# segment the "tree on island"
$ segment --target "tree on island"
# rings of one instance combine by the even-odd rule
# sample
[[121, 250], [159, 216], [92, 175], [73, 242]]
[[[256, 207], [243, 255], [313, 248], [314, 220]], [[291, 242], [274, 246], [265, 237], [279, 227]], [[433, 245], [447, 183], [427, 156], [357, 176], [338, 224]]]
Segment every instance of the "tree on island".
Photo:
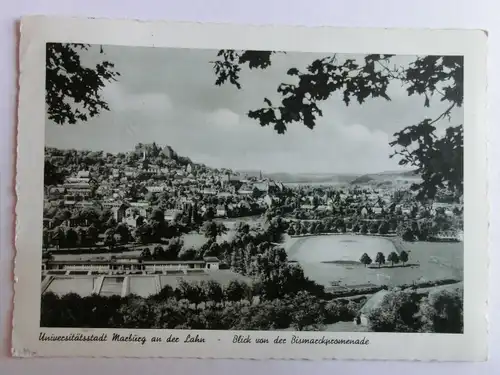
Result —
[[409, 255], [406, 251], [402, 250], [399, 255], [399, 259], [403, 264], [404, 266], [405, 264], [408, 260], [409, 259]]
[[385, 264], [386, 260], [384, 254], [382, 252], [378, 252], [376, 256], [375, 262], [378, 263], [380, 269], [381, 264]]
[[365, 253], [361, 256], [360, 261], [360, 262], [366, 266], [371, 264], [372, 262], [372, 260], [367, 253]]
[[391, 261], [391, 266], [395, 266], [393, 265], [399, 263], [400, 259], [397, 253], [393, 251], [393, 252], [390, 253], [387, 259], [390, 263]]

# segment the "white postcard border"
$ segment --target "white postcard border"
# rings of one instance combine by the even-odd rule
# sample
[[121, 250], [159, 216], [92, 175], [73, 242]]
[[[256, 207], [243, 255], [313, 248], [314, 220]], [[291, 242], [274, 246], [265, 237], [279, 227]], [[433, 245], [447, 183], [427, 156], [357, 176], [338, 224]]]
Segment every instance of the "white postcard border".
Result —
[[[488, 209], [487, 196], [486, 116], [486, 33], [478, 30], [347, 29], [273, 26], [243, 26], [220, 24], [181, 23], [32, 16], [22, 19], [19, 59], [20, 63], [16, 192], [18, 199], [16, 209], [16, 234], [15, 287], [12, 350], [14, 356], [46, 356], [216, 358], [281, 359], [365, 359], [471, 361], [485, 360], [487, 356]], [[43, 178], [45, 119], [45, 42], [66, 42], [111, 45], [221, 49], [225, 48], [320, 52], [461, 55], [465, 55], [464, 100], [465, 191], [464, 286], [464, 334], [371, 333], [202, 331], [97, 329], [64, 329], [40, 328], [40, 279], [42, 236], [41, 215], [43, 208]], [[42, 332], [49, 334], [81, 333], [111, 336], [113, 332], [140, 335], [146, 338], [146, 343], [93, 342], [43, 342], [38, 339]], [[303, 338], [368, 339], [368, 345], [316, 344], [290, 344], [293, 335]], [[187, 335], [204, 337], [206, 343], [151, 343], [152, 336], [166, 337], [177, 334], [182, 342]], [[270, 338], [270, 344], [234, 344], [234, 334], [250, 335], [254, 338]], [[273, 344], [277, 336], [288, 339], [286, 344]]]

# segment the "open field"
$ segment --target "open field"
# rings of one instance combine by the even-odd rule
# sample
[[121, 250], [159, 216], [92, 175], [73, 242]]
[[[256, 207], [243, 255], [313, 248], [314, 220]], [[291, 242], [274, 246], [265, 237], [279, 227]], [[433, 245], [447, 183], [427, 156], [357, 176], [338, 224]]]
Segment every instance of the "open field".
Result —
[[290, 239], [291, 245], [287, 248], [289, 259], [306, 263], [335, 262], [344, 263], [358, 262], [362, 254], [366, 252], [373, 260], [378, 252], [389, 253], [396, 250], [394, 246], [389, 240], [383, 238], [377, 237], [353, 235], [322, 235], [318, 236], [299, 237]]
[[[136, 244], [127, 244], [127, 251], [115, 252], [109, 252], [99, 251], [81, 254], [76, 250], [74, 254], [65, 252], [63, 255], [53, 248], [52, 253], [55, 260], [68, 261], [81, 260], [110, 259], [113, 257], [120, 257], [124, 256], [131, 257], [138, 257], [144, 248], [148, 248], [152, 251], [157, 244], [140, 245]], [[263, 220], [262, 216], [250, 216], [248, 217], [220, 219], [215, 219], [216, 222], [223, 222], [228, 229], [227, 233], [217, 238], [217, 242], [221, 243], [225, 241], [230, 241], [233, 239], [237, 224], [240, 222], [248, 223], [252, 228], [263, 224]], [[198, 248], [205, 244], [208, 240], [203, 233], [193, 232], [180, 236], [184, 243], [183, 249], [194, 248]]]
[[[315, 281], [328, 287], [332, 285], [342, 285], [353, 286], [363, 284], [370, 284], [395, 286], [420, 282], [447, 279], [463, 280], [463, 243], [436, 243], [432, 242], [400, 243], [380, 237], [353, 235], [333, 235], [298, 238], [289, 238], [285, 245], [290, 261], [297, 261], [301, 266], [308, 277]], [[390, 267], [390, 262], [380, 269], [376, 263], [367, 268], [358, 261], [361, 255], [366, 252], [374, 261], [377, 252], [382, 252], [387, 257], [390, 252], [399, 251], [403, 248], [409, 253], [409, 261], [407, 267]]]
[[97, 281], [97, 278], [84, 276], [83, 277], [75, 276], [69, 277], [59, 277], [54, 279], [47, 287], [46, 292], [51, 292], [58, 295], [63, 295], [69, 293], [74, 293], [84, 297], [91, 295]]

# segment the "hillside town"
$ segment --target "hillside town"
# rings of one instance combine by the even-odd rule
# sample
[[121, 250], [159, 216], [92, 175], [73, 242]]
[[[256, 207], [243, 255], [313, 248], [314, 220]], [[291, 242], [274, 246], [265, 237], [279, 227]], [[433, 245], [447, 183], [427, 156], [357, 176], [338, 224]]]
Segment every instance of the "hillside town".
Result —
[[[278, 215], [287, 222], [289, 234], [299, 234], [344, 231], [367, 231], [377, 233], [382, 223], [386, 233], [405, 230], [409, 225], [424, 240], [429, 236], [459, 240], [463, 205], [451, 196], [444, 194], [429, 206], [418, 205], [409, 188], [408, 180], [385, 181], [376, 185], [312, 186], [289, 187], [278, 181], [248, 175], [223, 169], [213, 169], [178, 156], [170, 146], [162, 148], [154, 144], [138, 144], [135, 151], [115, 155], [98, 152], [65, 151], [48, 148], [46, 155], [44, 219], [44, 248], [89, 246], [131, 242], [154, 243], [154, 238], [145, 238], [156, 222], [165, 222], [173, 232], [199, 229], [204, 222], [219, 218], [237, 218], [264, 215], [269, 219]], [[155, 238], [174, 237], [166, 233], [150, 233]]]
[[[340, 185], [289, 185], [266, 177], [263, 173], [251, 174], [206, 166], [179, 155], [169, 146], [153, 144], [137, 144], [134, 151], [116, 154], [46, 148], [42, 272], [42, 315], [49, 317], [54, 313], [43, 310], [43, 305], [51, 309], [70, 294], [81, 298], [121, 296], [122, 309], [131, 308], [128, 297], [143, 298], [154, 305], [162, 295], [178, 309], [182, 299], [194, 304], [193, 314], [200, 304], [212, 300], [223, 309], [226, 304], [245, 300], [256, 307], [293, 297], [291, 304], [335, 303], [321, 306], [322, 315], [303, 319], [310, 323], [275, 323], [268, 317], [258, 324], [290, 326], [302, 327], [324, 320], [327, 325], [351, 320], [373, 330], [379, 329], [368, 323], [366, 308], [390, 287], [420, 288], [422, 297], [431, 289], [462, 282], [461, 267], [447, 264], [435, 243], [461, 243], [463, 234], [463, 202], [451, 193], [441, 191], [433, 202], [423, 203], [416, 199], [411, 187], [418, 180], [416, 176], [376, 179], [362, 178]], [[332, 266], [326, 275], [322, 270], [324, 262], [302, 264], [300, 256], [319, 252]], [[331, 316], [324, 311], [327, 305], [337, 311]], [[315, 241], [323, 238], [331, 242], [300, 242], [308, 239]], [[423, 243], [423, 250], [406, 245]], [[111, 324], [108, 318], [98, 325]], [[254, 323], [240, 323], [249, 328]], [[358, 241], [350, 240], [357, 234]]]

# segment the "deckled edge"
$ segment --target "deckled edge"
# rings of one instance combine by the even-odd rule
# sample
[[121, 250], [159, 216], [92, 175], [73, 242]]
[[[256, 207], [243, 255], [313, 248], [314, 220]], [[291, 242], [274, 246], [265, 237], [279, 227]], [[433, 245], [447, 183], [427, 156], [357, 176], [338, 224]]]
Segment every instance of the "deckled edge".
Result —
[[[14, 209], [14, 264], [13, 273], [14, 287], [12, 315], [11, 352], [12, 357], [67, 358], [104, 358], [108, 359], [125, 358], [150, 359], [223, 360], [272, 361], [308, 361], [312, 362], [331, 361], [388, 361], [383, 358], [363, 358], [351, 357], [337, 358], [331, 357], [313, 358], [260, 357], [262, 358], [197, 356], [173, 357], [159, 356], [123, 356], [91, 355], [57, 356], [40, 354], [23, 347], [22, 339], [15, 335], [16, 321], [15, 317], [16, 293], [19, 288], [16, 262], [18, 255], [17, 243], [19, 230], [19, 183], [17, 175], [19, 164], [20, 147], [18, 143], [21, 125], [20, 117], [22, 106], [22, 97], [21, 84], [23, 77], [23, 67], [21, 54], [22, 48], [26, 40], [23, 34], [23, 21], [38, 18], [50, 18], [54, 20], [60, 19], [112, 21], [145, 23], [190, 25], [197, 24], [242, 27], [274, 28], [333, 29], [355, 29], [368, 31], [373, 29], [391, 31], [419, 31], [423, 30], [434, 31], [482, 31], [488, 40], [489, 35], [488, 31], [483, 29], [431, 28], [371, 27], [338, 27], [331, 25], [316, 26], [302, 25], [272, 24], [243, 24], [224, 22], [209, 22], [151, 19], [150, 20], [129, 18], [58, 16], [29, 15], [16, 22], [18, 25], [16, 38], [17, 42], [17, 62], [16, 66], [18, 75], [17, 84], [17, 109], [15, 113], [16, 123], [15, 139], [16, 147], [14, 170], [15, 187], [13, 192], [15, 200]], [[391, 360], [405, 362], [409, 361], [422, 362], [436, 362], [440, 363], [447, 362], [457, 362], [457, 360], [423, 359], [415, 358], [402, 358]], [[483, 362], [488, 360], [488, 346], [484, 357], [473, 360], [458, 360], [460, 362]], [[485, 304], [486, 331], [489, 332], [488, 298]], [[486, 152], [486, 167], [489, 172], [489, 153]], [[486, 268], [489, 269], [490, 259], [489, 245]], [[488, 220], [488, 244], [492, 243], [489, 237], [490, 220]], [[486, 136], [486, 148], [490, 146], [489, 138]], [[486, 191], [489, 192], [488, 178], [486, 184]], [[487, 204], [488, 219], [491, 212]], [[489, 86], [486, 79], [486, 93]], [[487, 103], [485, 111], [490, 107]], [[488, 59], [486, 54], [486, 64]]]

